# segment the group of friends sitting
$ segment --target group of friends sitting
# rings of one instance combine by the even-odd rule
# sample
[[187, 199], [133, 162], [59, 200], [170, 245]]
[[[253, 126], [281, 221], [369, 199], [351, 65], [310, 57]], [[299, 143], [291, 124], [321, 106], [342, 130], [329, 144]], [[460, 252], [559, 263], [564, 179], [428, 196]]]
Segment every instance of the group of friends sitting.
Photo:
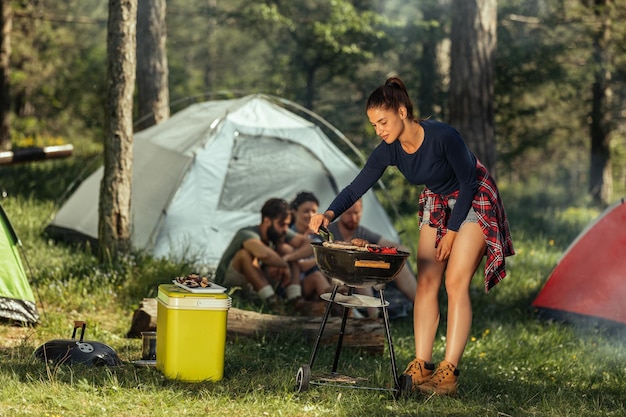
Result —
[[[319, 296], [332, 291], [334, 284], [317, 266], [313, 253], [311, 242], [322, 241], [321, 236], [312, 232], [309, 227], [310, 218], [319, 211], [319, 201], [313, 193], [302, 191], [290, 203], [283, 199], [273, 198], [266, 201], [261, 210], [261, 223], [239, 229], [227, 247], [216, 270], [216, 282], [229, 288], [236, 288], [241, 296], [260, 302], [273, 312], [302, 315], [322, 315], [327, 305]], [[328, 229], [336, 241], [349, 242], [353, 239], [360, 239], [386, 247], [394, 247], [409, 252], [406, 248], [385, 238], [360, 224], [363, 210], [362, 199], [358, 201], [334, 222], [329, 225]], [[392, 286], [404, 301], [406, 306], [413, 306], [416, 289], [416, 277], [406, 262], [398, 275], [388, 286]], [[354, 308], [351, 313], [353, 317], [379, 317], [380, 308], [358, 309]], [[374, 289], [370, 288], [353, 288], [356, 293], [373, 296]]]

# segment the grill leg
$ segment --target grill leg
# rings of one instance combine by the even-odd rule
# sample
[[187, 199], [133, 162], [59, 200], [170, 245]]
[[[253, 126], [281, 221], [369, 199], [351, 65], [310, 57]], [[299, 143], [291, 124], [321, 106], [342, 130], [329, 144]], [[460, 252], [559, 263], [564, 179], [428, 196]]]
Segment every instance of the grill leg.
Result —
[[330, 314], [331, 308], [335, 298], [338, 288], [337, 283], [333, 288], [332, 292], [323, 317], [314, 345], [309, 362], [309, 368], [312, 369], [314, 361], [316, 357], [317, 350], [319, 346], [327, 320]]
[[[349, 308], [343, 306], [343, 310], [342, 321], [338, 338], [336, 350], [332, 368], [332, 373], [335, 373], [337, 370], [339, 358], [341, 350], [342, 342], [345, 331], [345, 329], [349, 312]], [[353, 288], [349, 287], [348, 297], [353, 294]]]
[[400, 386], [398, 376], [396, 365], [395, 355], [390, 327], [389, 320], [389, 316], [384, 297], [384, 289], [379, 289], [380, 298], [382, 306], [384, 321], [388, 344], [390, 352], [391, 364], [392, 372], [394, 383], [396, 388]]

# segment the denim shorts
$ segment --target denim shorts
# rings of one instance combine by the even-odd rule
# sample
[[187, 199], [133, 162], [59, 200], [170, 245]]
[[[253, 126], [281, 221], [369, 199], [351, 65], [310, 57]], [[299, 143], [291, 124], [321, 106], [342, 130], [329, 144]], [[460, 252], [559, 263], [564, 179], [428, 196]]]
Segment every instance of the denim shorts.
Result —
[[[424, 225], [428, 225], [430, 221], [430, 213], [433, 208], [434, 198], [427, 198], [423, 210], [423, 215], [419, 227], [420, 231]], [[478, 218], [476, 213], [472, 206], [470, 209], [465, 219], [460, 226], [468, 222], [474, 223], [478, 223]], [[457, 199], [448, 199], [448, 205], [450, 210], [453, 210]]]

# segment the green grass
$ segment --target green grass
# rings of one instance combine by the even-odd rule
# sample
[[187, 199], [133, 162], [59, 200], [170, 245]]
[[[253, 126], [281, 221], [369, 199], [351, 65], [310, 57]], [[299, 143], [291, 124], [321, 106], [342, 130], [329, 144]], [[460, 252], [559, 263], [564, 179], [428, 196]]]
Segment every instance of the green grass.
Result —
[[[228, 341], [225, 351], [225, 377], [219, 382], [188, 383], [168, 380], [156, 369], [135, 367], [130, 363], [141, 355], [141, 340], [125, 338], [133, 312], [143, 297], [154, 297], [158, 284], [169, 282], [173, 276], [190, 272], [191, 266], [133, 254], [112, 265], [102, 265], [87, 251], [77, 250], [48, 240], [43, 231], [55, 210], [58, 196], [86, 164], [78, 158], [1, 168], [2, 185], [9, 195], [2, 203], [22, 241], [42, 318], [35, 328], [18, 328], [4, 324], [0, 326], [0, 416], [346, 416], [626, 416], [626, 330], [622, 328], [578, 327], [539, 320], [529, 306], [564, 250], [585, 225], [599, 214], [598, 210], [585, 208], [585, 201], [571, 201], [568, 193], [551, 190], [538, 192], [539, 187], [503, 187], [503, 193], [510, 218], [517, 255], [508, 259], [509, 276], [486, 295], [480, 272], [473, 280], [474, 325], [462, 363], [459, 394], [451, 398], [412, 396], [395, 400], [389, 391], [314, 386], [299, 395], [294, 389], [296, 370], [308, 360], [313, 346], [292, 333], [255, 340]], [[118, 368], [97, 368], [78, 366], [48, 367], [33, 357], [33, 351], [46, 340], [70, 337], [74, 319], [88, 321], [86, 338], [110, 344], [126, 364]], [[389, 388], [392, 381], [388, 350], [381, 356], [363, 355], [345, 348], [338, 365], [341, 373], [369, 378], [362, 386]], [[398, 367], [403, 368], [413, 355], [412, 321], [408, 318], [391, 322]], [[335, 348], [320, 347], [312, 374], [329, 372]], [[445, 327], [436, 339], [435, 359], [443, 358]], [[415, 228], [415, 213], [408, 213], [399, 228], [410, 231]], [[189, 354], [206, 361], [203, 352], [190, 348]]]

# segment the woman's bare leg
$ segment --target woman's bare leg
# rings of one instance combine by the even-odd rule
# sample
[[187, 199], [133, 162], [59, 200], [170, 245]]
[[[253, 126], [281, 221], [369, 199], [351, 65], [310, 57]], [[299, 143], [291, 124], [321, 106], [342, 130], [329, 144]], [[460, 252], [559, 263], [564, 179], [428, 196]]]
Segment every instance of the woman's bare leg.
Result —
[[414, 330], [416, 358], [429, 362], [432, 362], [432, 351], [440, 317], [438, 296], [446, 263], [437, 261], [435, 245], [436, 237], [436, 229], [429, 226], [423, 226], [420, 232], [417, 255], [417, 288], [414, 303]]
[[469, 292], [469, 288], [472, 277], [480, 263], [486, 249], [486, 244], [483, 232], [478, 223], [466, 223], [460, 229], [454, 242], [445, 273], [446, 277], [445, 284], [448, 301], [447, 334], [445, 360], [458, 367], [460, 361], [470, 334], [472, 322], [472, 307]]

